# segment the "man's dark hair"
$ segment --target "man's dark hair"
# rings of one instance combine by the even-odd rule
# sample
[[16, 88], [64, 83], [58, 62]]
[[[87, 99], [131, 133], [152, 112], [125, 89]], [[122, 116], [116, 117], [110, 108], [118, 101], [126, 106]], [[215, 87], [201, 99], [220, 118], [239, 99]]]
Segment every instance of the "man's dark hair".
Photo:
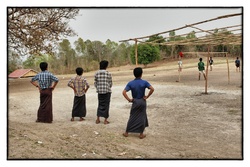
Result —
[[142, 76], [143, 71], [141, 67], [136, 67], [138, 68], [135, 68], [133, 72], [135, 77], [137, 78]]
[[76, 71], [76, 74], [80, 76], [81, 75], [83, 74], [83, 68], [79, 67], [77, 67], [75, 71]]
[[106, 69], [108, 66], [109, 62], [105, 60], [101, 61], [99, 65], [100, 65], [100, 71], [102, 69]]
[[43, 72], [44, 71], [47, 69], [48, 65], [48, 63], [46, 62], [41, 62], [40, 64], [40, 68]]
[[202, 61], [202, 58], [198, 59], [201, 61]]

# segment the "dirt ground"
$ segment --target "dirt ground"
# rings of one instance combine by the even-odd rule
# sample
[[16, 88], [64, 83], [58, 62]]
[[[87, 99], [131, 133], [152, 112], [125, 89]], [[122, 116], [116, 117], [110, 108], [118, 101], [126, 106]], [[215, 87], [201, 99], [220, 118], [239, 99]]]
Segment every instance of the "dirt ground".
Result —
[[143, 69], [144, 71], [142, 78], [148, 80], [155, 89], [154, 93], [147, 101], [147, 110], [149, 125], [145, 130], [146, 138], [142, 139], [138, 139], [138, 134], [131, 134], [126, 138], [122, 136], [128, 120], [131, 104], [127, 102], [122, 95], [122, 91], [127, 83], [134, 78], [132, 72], [134, 66], [126, 66], [107, 69], [112, 73], [113, 81], [111, 100], [109, 124], [104, 126], [102, 118], [100, 124], [95, 124], [97, 104], [97, 94], [93, 84], [95, 71], [82, 74], [86, 77], [91, 87], [86, 95], [87, 105], [87, 113], [86, 120], [81, 122], [76, 118], [74, 122], [70, 121], [73, 102], [73, 91], [67, 85], [68, 80], [76, 74], [59, 76], [60, 81], [53, 93], [53, 112], [54, 120], [52, 124], [36, 123], [36, 116], [39, 103], [39, 93], [37, 89], [29, 83], [30, 78], [18, 79], [8, 81], [8, 140], [7, 157], [9, 160], [14, 159], [243, 159], [242, 104], [242, 73], [235, 72], [234, 59], [230, 59], [230, 84], [228, 78], [226, 59], [214, 57], [214, 62], [213, 71], [208, 71], [208, 85], [207, 94], [205, 94], [205, 82], [203, 78], [198, 82], [198, 71], [197, 67], [198, 59], [183, 59], [184, 70], [181, 73], [181, 78], [180, 82], [175, 82], [178, 80], [177, 61], [154, 63]]

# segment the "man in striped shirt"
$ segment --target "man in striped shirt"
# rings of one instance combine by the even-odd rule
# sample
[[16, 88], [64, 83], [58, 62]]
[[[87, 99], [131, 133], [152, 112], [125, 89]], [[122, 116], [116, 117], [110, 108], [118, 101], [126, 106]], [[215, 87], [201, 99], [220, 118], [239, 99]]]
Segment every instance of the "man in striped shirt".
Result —
[[86, 79], [82, 76], [83, 72], [83, 68], [79, 67], [77, 68], [76, 69], [76, 73], [77, 75], [75, 77], [71, 78], [69, 82], [68, 81], [68, 86], [72, 88], [74, 91], [75, 96], [74, 97], [73, 107], [72, 112], [72, 116], [71, 121], [74, 121], [74, 117], [80, 117], [80, 121], [83, 121], [85, 116], [86, 116], [86, 99], [85, 95], [88, 89], [89, 89], [89, 85]]
[[37, 119], [36, 122], [52, 123], [53, 119], [52, 106], [52, 92], [58, 83], [59, 81], [60, 80], [47, 70], [48, 69], [48, 65], [47, 62], [41, 62], [40, 65], [41, 72], [39, 73], [31, 79], [31, 83], [39, 89], [40, 95], [40, 104], [37, 115]]
[[104, 124], [108, 124], [110, 122], [107, 120], [109, 116], [109, 109], [110, 103], [112, 82], [112, 78], [111, 73], [110, 73], [106, 70], [108, 66], [108, 61], [104, 60], [100, 62], [100, 68], [96, 73], [94, 77], [94, 85], [98, 94], [98, 102], [97, 115], [96, 124], [100, 123], [100, 117], [105, 117]]

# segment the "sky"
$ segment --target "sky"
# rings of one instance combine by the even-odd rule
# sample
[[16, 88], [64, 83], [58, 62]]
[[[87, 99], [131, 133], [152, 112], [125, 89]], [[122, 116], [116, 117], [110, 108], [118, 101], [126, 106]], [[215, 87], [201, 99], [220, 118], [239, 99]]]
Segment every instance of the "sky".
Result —
[[[77, 40], [80, 36], [84, 41], [88, 39], [92, 41], [98, 40], [104, 42], [108, 39], [112, 41], [118, 42], [126, 39], [138, 37], [142, 37], [182, 27], [187, 24], [191, 24], [225, 15], [238, 13], [242, 13], [243, 8], [237, 7], [234, 8], [230, 7], [215, 8], [209, 7], [197, 7], [193, 8], [189, 7], [182, 8], [184, 7], [155, 7], [147, 8], [143, 7], [115, 8], [93, 8], [80, 8], [79, 14], [76, 19], [69, 22], [69, 26], [79, 35], [77, 36], [68, 38], [71, 42]], [[242, 24], [242, 17], [238, 16], [211, 22], [198, 25], [196, 27], [206, 30], [223, 27], [234, 25], [238, 25]], [[176, 35], [190, 32], [197, 29], [188, 28], [180, 31], [176, 31]], [[167, 34], [163, 34], [166, 36]]]

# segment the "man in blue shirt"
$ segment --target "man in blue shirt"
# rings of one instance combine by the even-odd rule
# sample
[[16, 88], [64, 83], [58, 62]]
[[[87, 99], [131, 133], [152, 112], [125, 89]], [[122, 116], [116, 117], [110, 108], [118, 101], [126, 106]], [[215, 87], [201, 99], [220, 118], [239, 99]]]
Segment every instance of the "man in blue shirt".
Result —
[[[147, 136], [143, 134], [145, 128], [148, 127], [148, 122], [146, 110], [147, 104], [146, 106], [146, 101], [149, 97], [154, 91], [154, 88], [150, 85], [148, 81], [144, 80], [141, 79], [143, 73], [142, 68], [139, 67], [134, 69], [133, 74], [134, 72], [135, 79], [131, 81], [128, 83], [123, 91], [123, 95], [128, 101], [133, 103], [130, 112], [130, 116], [127, 125], [126, 132], [122, 134], [124, 135], [122, 136], [128, 137], [128, 133], [130, 132], [135, 133], [140, 133], [139, 138], [142, 139], [146, 137]], [[132, 98], [130, 98], [127, 94], [128, 90], [129, 92], [131, 89], [132, 94]], [[146, 88], [150, 89], [147, 96], [145, 96], [145, 90]]]
[[48, 64], [45, 62], [41, 62], [40, 65], [41, 72], [39, 73], [31, 79], [31, 83], [39, 89], [40, 95], [40, 104], [37, 115], [37, 119], [36, 122], [51, 123], [52, 123], [53, 119], [52, 108], [52, 92], [56, 86], [59, 81], [58, 78], [48, 71], [47, 72]]

